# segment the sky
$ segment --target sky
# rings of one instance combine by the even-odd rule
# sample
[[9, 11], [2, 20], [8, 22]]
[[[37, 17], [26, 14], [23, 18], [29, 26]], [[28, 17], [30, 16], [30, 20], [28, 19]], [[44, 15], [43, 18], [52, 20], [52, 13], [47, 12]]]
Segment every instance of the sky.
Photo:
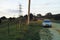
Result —
[[[19, 14], [23, 15], [28, 14], [28, 0], [0, 0], [0, 17], [4, 16], [9, 17], [18, 17], [19, 15]], [[52, 14], [56, 14], [60, 13], [60, 0], [31, 0], [31, 5], [30, 10], [31, 8], [30, 12], [34, 14], [34, 15], [39, 14], [45, 15], [46, 13], [51, 12]], [[22, 9], [21, 8], [22, 12], [20, 13], [19, 12], [19, 7], [20, 3], [22, 5], [21, 7]]]

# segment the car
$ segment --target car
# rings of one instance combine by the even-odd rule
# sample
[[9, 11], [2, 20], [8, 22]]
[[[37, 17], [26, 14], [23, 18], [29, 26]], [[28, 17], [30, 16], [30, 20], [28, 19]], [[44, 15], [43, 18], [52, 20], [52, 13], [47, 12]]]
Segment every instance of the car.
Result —
[[51, 20], [47, 19], [44, 19], [42, 23], [42, 26], [46, 28], [51, 28], [52, 27], [52, 23]]

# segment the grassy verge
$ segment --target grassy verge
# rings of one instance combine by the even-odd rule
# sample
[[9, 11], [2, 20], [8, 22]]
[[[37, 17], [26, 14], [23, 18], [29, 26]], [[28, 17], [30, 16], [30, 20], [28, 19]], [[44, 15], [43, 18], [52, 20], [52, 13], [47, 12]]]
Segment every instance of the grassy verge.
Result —
[[[25, 24], [20, 24], [20, 27], [18, 23], [11, 22], [9, 23], [9, 29], [8, 29], [8, 23], [6, 22], [6, 23], [2, 23], [2, 25], [0, 25], [0, 40], [40, 40], [42, 35], [40, 33], [42, 33], [42, 32], [46, 34], [42, 34], [45, 35], [48, 34], [48, 36], [46, 36], [46, 38], [45, 38], [46, 39], [46, 38], [50, 38], [51, 36], [49, 36], [49, 34], [50, 33], [49, 30], [43, 29], [41, 25], [41, 21], [38, 22], [33, 22], [33, 23], [31, 23], [29, 25], [25, 25]], [[43, 36], [43, 39], [45, 36]], [[46, 30], [46, 31], [45, 30]], [[41, 36], [40, 35], [41, 35]], [[49, 37], [48, 36], [49, 36]]]
[[[28, 24], [30, 25], [21, 24], [19, 27], [19, 24], [16, 24], [12, 22], [11, 21], [8, 26], [8, 23], [6, 21], [4, 24], [3, 22], [0, 26], [0, 40], [40, 40], [39, 32], [40, 28], [40, 25], [36, 23], [35, 24], [33, 23]], [[9, 30], [8, 28], [9, 27]]]
[[41, 27], [39, 26], [41, 25], [35, 24], [31, 24], [27, 27], [29, 27], [25, 35], [25, 40], [40, 40], [40, 36], [39, 32]]
[[53, 20], [54, 23], [60, 23], [60, 20]]

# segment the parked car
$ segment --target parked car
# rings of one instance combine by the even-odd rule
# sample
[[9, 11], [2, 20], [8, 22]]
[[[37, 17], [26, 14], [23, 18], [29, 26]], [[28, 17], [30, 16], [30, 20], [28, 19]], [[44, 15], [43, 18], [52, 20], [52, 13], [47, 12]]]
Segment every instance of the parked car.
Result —
[[47, 19], [44, 19], [42, 23], [42, 26], [47, 28], [52, 27], [52, 23], [51, 20]]

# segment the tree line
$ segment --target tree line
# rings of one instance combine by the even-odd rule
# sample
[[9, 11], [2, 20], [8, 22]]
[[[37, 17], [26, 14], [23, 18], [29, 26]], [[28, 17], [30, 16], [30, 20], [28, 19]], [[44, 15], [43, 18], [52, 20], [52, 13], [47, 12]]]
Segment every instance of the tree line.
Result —
[[[54, 15], [50, 12], [45, 15], [43, 17], [41, 14], [33, 15], [33, 13], [30, 13], [30, 21], [35, 21], [45, 19], [47, 18], [48, 19], [60, 20], [60, 14], [54, 14]], [[2, 21], [3, 20], [7, 20], [12, 21], [16, 19], [16, 20], [27, 21], [28, 17], [28, 15], [23, 15], [25, 16], [20, 16], [16, 18], [15, 17], [11, 18], [13, 17], [7, 18], [4, 16], [3, 15], [0, 19], [0, 24]]]

